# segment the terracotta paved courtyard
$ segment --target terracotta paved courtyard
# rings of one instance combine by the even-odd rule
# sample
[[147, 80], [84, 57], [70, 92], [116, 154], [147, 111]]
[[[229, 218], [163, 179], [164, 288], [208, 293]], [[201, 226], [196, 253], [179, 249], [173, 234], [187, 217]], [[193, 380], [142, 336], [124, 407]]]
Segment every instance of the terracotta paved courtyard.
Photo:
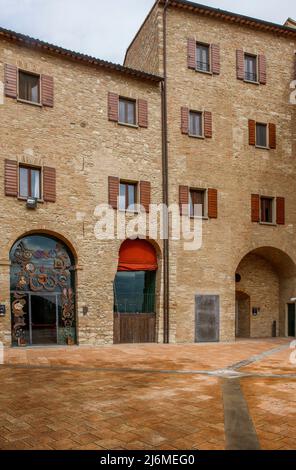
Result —
[[229, 344], [159, 345], [124, 345], [95, 348], [79, 347], [53, 349], [49, 348], [9, 349], [5, 352], [5, 364], [0, 367], [0, 449], [159, 449], [206, 449], [245, 448], [278, 449], [296, 449], [296, 366], [290, 362], [289, 340], [285, 339], [247, 340]]

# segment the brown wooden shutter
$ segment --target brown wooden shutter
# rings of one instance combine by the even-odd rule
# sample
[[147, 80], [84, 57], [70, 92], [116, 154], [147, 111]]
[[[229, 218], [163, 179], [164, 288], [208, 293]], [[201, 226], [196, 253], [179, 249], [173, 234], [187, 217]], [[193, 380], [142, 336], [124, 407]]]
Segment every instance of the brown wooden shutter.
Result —
[[120, 184], [119, 178], [115, 177], [109, 176], [108, 181], [108, 192], [109, 204], [112, 208], [116, 210], [118, 207], [119, 188], [119, 184]]
[[18, 165], [17, 161], [13, 160], [10, 160], [6, 159], [5, 162], [4, 179], [5, 195], [8, 196], [17, 197], [18, 195]]
[[6, 63], [4, 68], [5, 90], [5, 96], [10, 97], [16, 99], [17, 97], [17, 67], [13, 65], [7, 64]]
[[150, 182], [145, 181], [141, 181], [140, 184], [140, 204], [144, 207], [146, 212], [149, 213], [150, 209], [151, 197], [151, 186]]
[[294, 59], [294, 80], [296, 80], [296, 54], [295, 52]]
[[179, 196], [180, 214], [183, 215], [188, 215], [189, 203], [189, 187], [187, 186], [179, 186]]
[[42, 104], [43, 106], [52, 107], [54, 106], [54, 80], [52, 76], [45, 75], [41, 75], [41, 88]]
[[266, 62], [266, 56], [262, 54], [260, 54], [258, 58], [259, 76], [259, 83], [265, 85], [267, 82]]
[[45, 166], [44, 168], [43, 166], [43, 200], [46, 202], [56, 202], [56, 172], [55, 168]]
[[218, 193], [217, 189], [213, 189], [211, 188], [209, 189], [208, 190], [208, 217], [211, 218], [217, 218], [218, 216]]
[[119, 95], [114, 93], [109, 92], [108, 95], [108, 119], [111, 121], [118, 122], [119, 114], [119, 109], [118, 111], [119, 103]]
[[237, 65], [236, 63], [237, 71], [237, 78], [241, 80], [244, 80], [244, 51], [242, 50], [237, 50], [236, 53], [236, 59]]
[[269, 123], [269, 145], [270, 149], [276, 149], [276, 125], [272, 123]]
[[277, 224], [281, 225], [285, 225], [285, 198], [281, 197], [277, 197], [276, 202], [276, 212], [277, 210], [276, 218]]
[[140, 127], [147, 128], [148, 126], [148, 104], [146, 100], [140, 99], [138, 101], [138, 124]]
[[181, 130], [182, 134], [188, 134], [189, 132], [189, 109], [186, 107], [182, 107], [181, 110]]
[[208, 111], [205, 111], [204, 114], [204, 136], [207, 138], [212, 138], [212, 113]]
[[220, 46], [215, 44], [212, 44], [211, 46], [211, 50], [212, 68], [212, 73], [218, 75], [220, 74]]
[[248, 121], [249, 137], [249, 145], [251, 145], [255, 146], [256, 142], [256, 124], [255, 120], [250, 120]]
[[196, 40], [193, 38], [189, 38], [187, 43], [188, 61], [188, 68], [192, 69], [196, 69]]
[[252, 222], [258, 223], [260, 220], [260, 196], [257, 194], [252, 194], [251, 197], [251, 218]]

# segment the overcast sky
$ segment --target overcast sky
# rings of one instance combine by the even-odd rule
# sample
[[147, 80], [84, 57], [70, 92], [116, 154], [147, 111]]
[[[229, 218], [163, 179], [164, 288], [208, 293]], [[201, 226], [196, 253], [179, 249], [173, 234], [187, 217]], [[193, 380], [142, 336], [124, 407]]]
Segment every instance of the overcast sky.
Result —
[[[38, 38], [76, 51], [86, 53], [105, 60], [122, 63], [125, 51], [155, 0], [0, 0], [0, 26]], [[282, 24], [289, 17], [296, 17], [296, 0], [270, 0], [266, 1], [252, 0], [222, 0], [208, 1], [204, 0], [200, 3]]]

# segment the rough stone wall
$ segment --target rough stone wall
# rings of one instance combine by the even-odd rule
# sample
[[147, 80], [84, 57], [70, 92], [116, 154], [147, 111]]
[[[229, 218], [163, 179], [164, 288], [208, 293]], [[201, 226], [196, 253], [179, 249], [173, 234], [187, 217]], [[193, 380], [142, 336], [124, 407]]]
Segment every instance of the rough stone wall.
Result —
[[[292, 79], [296, 45], [295, 40], [225, 22], [170, 7], [168, 11], [167, 29], [168, 53], [168, 97], [170, 202], [178, 202], [178, 185], [187, 185], [193, 188], [216, 188], [218, 192], [218, 219], [204, 220], [203, 225], [203, 244], [201, 249], [195, 253], [185, 252], [181, 243], [171, 242], [171, 262], [173, 266], [170, 283], [177, 288], [171, 288], [171, 302], [177, 313], [172, 320], [176, 333], [176, 342], [194, 341], [194, 298], [196, 294], [220, 294], [221, 315], [220, 340], [233, 340], [235, 335], [235, 286], [234, 275], [241, 260], [247, 253], [260, 246], [270, 246], [278, 248], [287, 253], [296, 262], [296, 242], [295, 238], [296, 208], [294, 203], [295, 177], [295, 125], [293, 121], [294, 107], [289, 103], [290, 83]], [[219, 44], [221, 52], [221, 72], [219, 76], [195, 72], [187, 68], [187, 37], [195, 37], [197, 41]], [[251, 193], [286, 197], [286, 226], [267, 226], [251, 223]], [[244, 83], [236, 78], [236, 48], [255, 54], [264, 53], [267, 58], [267, 86]], [[213, 139], [194, 139], [180, 133], [180, 117], [182, 105], [200, 111], [206, 110], [213, 112]], [[254, 119], [260, 122], [274, 122], [277, 127], [277, 150], [261, 150], [248, 145], [248, 119]], [[259, 334], [272, 335], [268, 324], [268, 332], [259, 327]]]
[[[0, 222], [1, 228], [0, 251], [0, 303], [6, 303], [7, 315], [0, 319], [0, 339], [10, 345], [9, 250], [17, 238], [32, 230], [49, 232], [68, 240], [74, 248], [77, 256], [78, 300], [78, 336], [80, 344], [113, 343], [113, 282], [117, 267], [120, 240], [108, 241], [98, 241], [94, 234], [94, 228], [98, 219], [94, 213], [96, 205], [108, 202], [108, 176], [115, 176], [131, 181], [150, 180], [152, 204], [162, 202], [161, 175], [161, 105], [159, 85], [131, 78], [124, 74], [86, 66], [38, 51], [20, 47], [10, 42], [0, 41], [0, 80], [3, 85], [5, 63], [14, 64], [23, 69], [54, 76], [55, 102], [53, 109], [24, 104], [3, 96], [2, 88], [0, 104], [1, 137], [0, 174]], [[39, 203], [36, 211], [27, 211], [24, 201], [4, 196], [4, 162], [5, 158], [38, 165], [47, 165], [57, 168], [57, 203]], [[108, 90], [133, 99], [142, 98], [148, 101], [149, 113], [149, 129], [127, 127], [108, 121], [107, 106], [107, 96]], [[162, 323], [162, 296], [158, 295], [158, 313], [160, 326]], [[161, 268], [158, 274], [158, 294], [162, 291]], [[89, 314], [83, 317], [82, 306], [89, 306]], [[155, 240], [160, 246], [160, 266], [162, 265], [161, 254], [161, 241]]]
[[[237, 285], [237, 289], [246, 294], [250, 297], [250, 307], [249, 312], [243, 310], [245, 315], [249, 313], [250, 331], [250, 337], [270, 337], [272, 334], [272, 327], [273, 321], [277, 321], [277, 326], [279, 326], [279, 309], [280, 287], [279, 277], [276, 271], [270, 262], [255, 254], [249, 254], [240, 264], [237, 271], [241, 276], [241, 280]], [[260, 312], [257, 316], [253, 316], [252, 311], [253, 308], [259, 308]]]
[[163, 30], [162, 13], [162, 9], [156, 4], [139, 31], [133, 42], [127, 52], [124, 64], [129, 67], [145, 71], [157, 75], [161, 75], [163, 71], [163, 67], [162, 65], [163, 61], [162, 56], [163, 52], [163, 43], [162, 34]]

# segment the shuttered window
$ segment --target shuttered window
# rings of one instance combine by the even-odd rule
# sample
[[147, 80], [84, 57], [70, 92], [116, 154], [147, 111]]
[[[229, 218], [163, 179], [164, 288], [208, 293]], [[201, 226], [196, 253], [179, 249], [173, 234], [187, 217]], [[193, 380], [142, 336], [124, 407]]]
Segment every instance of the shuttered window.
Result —
[[40, 103], [40, 76], [38, 75], [28, 73], [20, 70], [19, 73], [19, 99], [30, 102], [35, 103]]
[[206, 202], [206, 192], [207, 191], [203, 190], [190, 189], [189, 195], [189, 199], [190, 217], [204, 217], [206, 214], [206, 210], [205, 206]]
[[264, 223], [273, 223], [275, 222], [274, 217], [274, 198], [268, 197], [261, 197], [260, 201], [261, 207], [261, 222]]
[[253, 55], [247, 54], [245, 54], [244, 59], [244, 65], [245, 79], [246, 81], [257, 82], [258, 78], [257, 69], [257, 57]]
[[120, 182], [119, 197], [119, 209], [125, 211], [129, 210], [130, 211], [136, 211], [137, 197], [137, 183], [131, 183], [122, 181]]
[[124, 124], [135, 125], [136, 125], [136, 101], [127, 99], [125, 98], [120, 98], [119, 101], [119, 122]]
[[190, 111], [189, 116], [189, 134], [192, 136], [198, 137], [202, 137], [204, 135], [203, 134], [202, 113], [200, 112]]
[[267, 148], [268, 146], [267, 126], [266, 124], [260, 123], [256, 123], [256, 146], [258, 147]]
[[39, 168], [23, 166], [19, 166], [19, 196], [25, 198], [31, 197], [41, 199], [41, 171]]
[[196, 58], [197, 62], [196, 65], [198, 71], [206, 72], [210, 72], [210, 46], [208, 45], [197, 43], [196, 48]]

